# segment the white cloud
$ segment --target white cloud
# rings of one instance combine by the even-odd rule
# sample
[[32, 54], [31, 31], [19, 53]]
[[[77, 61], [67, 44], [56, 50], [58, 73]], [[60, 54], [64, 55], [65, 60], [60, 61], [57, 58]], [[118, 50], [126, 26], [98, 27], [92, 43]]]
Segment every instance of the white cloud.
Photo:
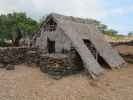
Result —
[[[90, 18], [103, 19], [104, 22], [107, 19], [110, 21], [110, 19], [108, 19], [109, 18], [113, 16], [113, 17], [126, 15], [132, 12], [133, 12], [133, 7], [132, 5], [130, 6], [118, 8], [106, 8], [106, 6], [104, 6], [104, 2], [101, 0], [0, 0], [0, 14], [5, 14], [11, 12], [17, 11], [18, 12], [23, 11], [21, 12], [26, 12], [28, 15], [29, 16], [33, 18], [38, 19], [45, 15], [46, 14], [53, 12], [54, 12], [58, 13], [72, 16], [85, 17]], [[108, 24], [111, 26], [114, 28], [115, 28], [121, 31], [125, 31], [126, 29], [130, 30], [129, 29], [128, 27], [124, 27], [120, 28], [122, 26], [120, 25], [116, 25], [120, 27], [112, 26], [113, 24]], [[130, 28], [131, 30], [131, 27]]]
[[83, 17], [98, 18], [104, 15], [104, 10], [98, 1], [100, 0], [0, 0], [0, 13], [7, 13], [15, 11], [24, 11], [28, 13], [33, 17], [42, 16], [44, 14], [52, 12], [55, 12], [67, 15], [69, 15]]
[[63, 14], [77, 16], [88, 17], [92, 17], [96, 18], [97, 16], [102, 15], [102, 9], [98, 3], [98, 0], [33, 0], [33, 3], [36, 8], [42, 12], [47, 12], [47, 13], [51, 12], [55, 12]]
[[0, 13], [4, 14], [15, 11], [18, 11], [17, 7], [15, 5], [17, 4], [13, 1], [15, 0], [12, 0], [12, 3], [11, 1], [7, 2], [4, 0], [2, 1], [0, 1]]
[[84, 17], [89, 17], [96, 18], [103, 15], [103, 10], [100, 5], [99, 6], [98, 0], [32, 0], [34, 5], [36, 8], [37, 9], [41, 12], [45, 12], [47, 13], [51, 12], [55, 12], [67, 15], [77, 16]]
[[122, 16], [126, 15], [130, 13], [133, 13], [133, 5], [129, 6], [128, 6], [117, 8], [113, 8], [115, 9], [110, 10], [110, 14], [107, 15], [118, 16]]

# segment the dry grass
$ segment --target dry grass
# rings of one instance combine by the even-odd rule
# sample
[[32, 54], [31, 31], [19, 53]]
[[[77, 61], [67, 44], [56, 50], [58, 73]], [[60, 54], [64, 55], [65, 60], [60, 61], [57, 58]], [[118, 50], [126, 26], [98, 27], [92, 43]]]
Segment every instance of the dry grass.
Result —
[[[128, 68], [124, 68], [117, 70], [109, 71], [104, 74], [106, 75], [101, 76], [99, 80], [94, 81], [89, 79], [86, 74], [82, 73], [64, 78], [60, 80], [54, 80], [51, 78], [46, 74], [40, 72], [39, 68], [33, 68], [22, 65], [16, 66], [16, 70], [12, 71], [7, 71], [4, 69], [0, 69], [0, 100], [133, 100], [133, 64], [128, 64]], [[121, 50], [120, 47], [119, 50]]]

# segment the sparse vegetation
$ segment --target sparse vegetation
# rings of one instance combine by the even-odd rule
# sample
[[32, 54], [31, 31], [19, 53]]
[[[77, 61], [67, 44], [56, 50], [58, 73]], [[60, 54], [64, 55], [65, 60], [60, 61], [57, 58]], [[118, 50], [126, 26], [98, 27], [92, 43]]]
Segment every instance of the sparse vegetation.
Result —
[[[42, 17], [40, 20], [40, 23], [39, 23], [31, 18], [27, 17], [26, 13], [20, 12], [21, 13], [13, 12], [15, 13], [10, 13], [6, 15], [0, 15], [0, 46], [9, 46], [9, 42], [8, 44], [7, 41], [11, 40], [11, 41], [10, 45], [14, 46], [18, 46], [19, 44], [20, 39], [28, 36], [31, 36], [33, 32], [34, 32], [38, 29], [40, 25], [43, 21], [45, 18], [46, 17]], [[94, 20], [97, 26], [101, 31], [102, 32], [106, 35], [111, 36], [113, 40], [123, 39], [125, 37], [124, 35], [120, 35], [119, 36], [118, 31], [117, 31], [113, 29], [109, 29], [108, 26], [100, 22], [101, 21]], [[133, 32], [129, 32], [128, 35], [129, 36], [133, 36]]]
[[34, 20], [28, 17], [27, 17], [25, 13], [12, 13], [5, 15], [1, 15], [0, 18], [0, 37], [1, 43], [0, 43], [2, 47], [5, 43], [6, 45], [5, 40], [11, 40], [12, 42], [11, 44], [14, 46], [18, 46], [19, 44], [19, 40], [23, 37], [30, 36], [33, 32], [37, 30], [38, 26], [38, 23]]
[[130, 33], [129, 31], [128, 36], [133, 36], [133, 31], [131, 32]]

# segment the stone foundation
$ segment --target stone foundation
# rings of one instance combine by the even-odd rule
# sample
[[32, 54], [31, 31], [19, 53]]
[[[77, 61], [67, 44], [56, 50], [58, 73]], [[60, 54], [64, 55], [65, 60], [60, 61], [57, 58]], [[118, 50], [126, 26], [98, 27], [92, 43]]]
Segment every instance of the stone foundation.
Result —
[[42, 72], [47, 73], [50, 75], [57, 76], [63, 76], [77, 73], [83, 69], [82, 64], [82, 62], [80, 58], [76, 52], [75, 50], [70, 50], [72, 51], [66, 54], [47, 54], [44, 52], [35, 48], [17, 47], [7, 47], [5, 48], [0, 48], [0, 67], [2, 68], [6, 68], [8, 70], [14, 70], [14, 65], [23, 64], [28, 64], [29, 66], [33, 64], [36, 64], [36, 66], [39, 66]]

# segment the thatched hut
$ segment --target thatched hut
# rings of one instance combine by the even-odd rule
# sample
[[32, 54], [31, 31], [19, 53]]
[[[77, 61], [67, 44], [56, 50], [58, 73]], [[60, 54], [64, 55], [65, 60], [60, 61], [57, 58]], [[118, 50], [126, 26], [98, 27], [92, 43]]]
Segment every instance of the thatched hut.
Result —
[[38, 47], [38, 48], [43, 50], [50, 54], [53, 53], [58, 54], [56, 53], [66, 54], [66, 55], [71, 52], [72, 48], [76, 49], [75, 50], [79, 55], [84, 65], [83, 65], [88, 71], [92, 77], [99, 75], [104, 72], [104, 68], [102, 68], [98, 61], [102, 58], [110, 67], [111, 68], [118, 68], [124, 64], [126, 64], [122, 57], [114, 50], [113, 49], [110, 44], [106, 42], [103, 35], [97, 28], [94, 21], [89, 19], [85, 19], [77, 18], [69, 16], [65, 16], [53, 13], [49, 15], [48, 16], [42, 25], [39, 32], [34, 35], [33, 40], [33, 46]]

